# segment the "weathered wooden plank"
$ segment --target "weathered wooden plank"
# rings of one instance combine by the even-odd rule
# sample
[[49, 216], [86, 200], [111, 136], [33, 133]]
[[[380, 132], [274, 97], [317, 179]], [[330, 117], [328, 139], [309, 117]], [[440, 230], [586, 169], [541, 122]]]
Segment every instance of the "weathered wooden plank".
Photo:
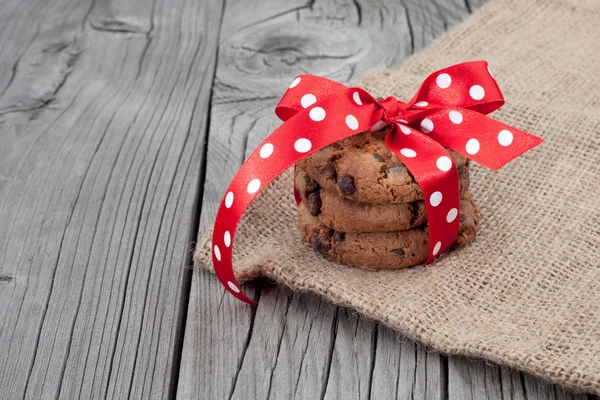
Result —
[[0, 310], [0, 385], [3, 398], [93, 398], [102, 397], [163, 398], [174, 392], [189, 277], [189, 241], [196, 228], [189, 218], [195, 214], [201, 174], [206, 118], [222, 8], [221, 1], [156, 0], [153, 4], [142, 1], [94, 1], [56, 0], [14, 2], [0, 9], [0, 20], [9, 22], [0, 37], [2, 64], [14, 66], [10, 78], [0, 72], [0, 227]]
[[34, 0], [6, 0], [2, 2], [2, 10], [0, 13], [0, 35], [2, 46], [0, 46], [0, 110], [4, 108], [7, 102], [2, 101], [6, 91], [10, 86], [12, 82], [15, 78], [19, 61], [26, 50], [39, 33], [39, 27], [28, 26], [28, 30], [20, 26], [24, 21], [17, 16], [25, 16], [31, 14], [37, 7], [40, 12], [44, 11], [43, 6]]
[[[231, 398], [232, 390], [238, 378], [238, 368], [231, 368], [232, 365], [238, 365], [245, 358], [248, 342], [252, 336], [255, 308], [243, 307], [237, 307], [226, 304], [230, 300], [217, 285], [209, 284], [204, 281], [192, 286], [190, 296], [199, 296], [205, 300], [198, 302], [191, 302], [188, 311], [188, 318], [195, 315], [200, 317], [204, 322], [197, 327], [201, 330], [198, 336], [214, 338], [213, 342], [199, 341], [191, 342], [187, 339], [182, 358], [182, 363], [187, 368], [182, 368], [179, 376], [178, 397], [184, 398], [223, 399]], [[260, 293], [256, 292], [255, 285], [243, 285], [244, 290], [250, 297], [259, 298]], [[193, 387], [193, 391], [185, 391]]]
[[372, 370], [376, 353], [376, 324], [347, 309], [339, 309], [337, 325], [335, 332], [335, 341], [332, 346], [331, 365], [327, 375], [327, 382], [323, 399], [348, 399], [352, 398], [361, 399], [369, 399], [371, 388]]
[[[588, 399], [588, 395], [572, 393], [557, 385], [552, 385], [534, 377], [508, 368], [490, 364], [480, 360], [470, 360], [463, 357], [450, 357], [448, 361], [448, 399], [471, 399], [475, 400], [484, 399], [524, 400], [529, 399], [584, 400]], [[597, 399], [596, 395], [589, 398]]]
[[423, 346], [403, 338], [389, 329], [380, 326], [378, 330], [376, 358], [374, 365], [371, 389], [371, 399], [444, 399], [446, 395], [446, 379], [443, 359], [439, 354], [426, 351]]
[[[335, 307], [315, 298], [300, 298], [287, 289], [266, 284], [261, 291], [261, 300], [265, 305], [256, 309], [253, 330], [269, 331], [270, 335], [250, 335], [245, 354], [238, 370], [238, 375], [235, 384], [232, 388], [232, 399], [259, 398], [286, 398], [303, 397], [312, 398], [320, 396], [320, 389], [323, 385], [322, 379], [329, 366], [326, 357], [312, 358], [311, 354], [328, 352], [332, 336], [332, 325], [322, 325], [330, 319], [322, 315], [335, 317]], [[313, 307], [314, 312], [308, 315], [304, 311], [306, 307]], [[310, 386], [304, 384], [311, 381]], [[267, 323], [267, 327], [260, 325]], [[258, 375], [263, 379], [256, 379]]]
[[557, 385], [553, 385], [539, 379], [534, 378], [530, 375], [523, 374], [522, 384], [523, 383], [524, 392], [529, 399], [534, 399], [565, 400], [587, 400], [587, 399], [591, 400], [598, 399], [598, 396], [588, 396], [584, 394], [579, 394], [573, 393]]
[[448, 360], [448, 400], [469, 399], [477, 400], [480, 399], [499, 399], [503, 398], [514, 399], [519, 399], [520, 392], [513, 393], [516, 397], [503, 397], [501, 377], [499, 368], [488, 364], [480, 360], [469, 361], [460, 357], [450, 357]]

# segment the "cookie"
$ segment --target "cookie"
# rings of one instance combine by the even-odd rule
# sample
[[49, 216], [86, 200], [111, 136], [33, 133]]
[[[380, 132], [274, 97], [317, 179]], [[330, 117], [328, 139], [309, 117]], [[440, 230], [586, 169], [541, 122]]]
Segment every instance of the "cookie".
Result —
[[[324, 148], [299, 161], [297, 165], [324, 188], [352, 200], [367, 203], [408, 203], [424, 199], [422, 192], [412, 175], [396, 155], [392, 153], [384, 142], [385, 132], [364, 132], [335, 143]], [[468, 164], [468, 159], [459, 153], [448, 150], [459, 170]]]
[[[427, 225], [408, 230], [391, 232], [353, 233], [345, 233], [326, 227], [318, 218], [311, 215], [305, 203], [301, 203], [298, 208], [298, 218], [300, 231], [305, 240], [312, 246], [314, 250], [344, 264], [361, 267], [368, 269], [392, 269], [403, 268], [421, 264], [427, 260], [429, 247]], [[454, 246], [467, 244], [475, 238], [477, 232], [479, 220], [479, 212], [471, 197], [469, 192], [461, 202], [460, 227], [459, 234]]]
[[[424, 200], [408, 203], [396, 203], [380, 204], [357, 202], [338, 195], [335, 191], [327, 190], [322, 187], [300, 168], [296, 168], [295, 175], [295, 184], [303, 201], [311, 215], [319, 218], [322, 224], [337, 231], [346, 232], [385, 232], [407, 230], [424, 224], [427, 220]], [[464, 166], [461, 171], [459, 177], [461, 188], [461, 198], [467, 192], [469, 185], [469, 166]]]

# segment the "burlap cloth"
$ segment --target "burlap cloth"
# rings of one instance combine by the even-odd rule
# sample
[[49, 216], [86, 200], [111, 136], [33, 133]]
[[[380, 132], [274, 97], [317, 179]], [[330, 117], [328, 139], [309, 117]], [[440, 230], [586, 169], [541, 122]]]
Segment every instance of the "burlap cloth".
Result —
[[[307, 246], [297, 231], [291, 172], [286, 173], [263, 193], [244, 218], [236, 236], [233, 261], [239, 279], [244, 280], [263, 275], [297, 290], [310, 290], [338, 304], [348, 306], [444, 353], [476, 356], [519, 369], [573, 389], [600, 394], [600, 1], [560, 0], [494, 0], [433, 44], [425, 51], [407, 60], [398, 71], [373, 71], [362, 78], [358, 84], [376, 96], [394, 95], [400, 98], [411, 97], [427, 74], [448, 65], [474, 59], [488, 60], [508, 103], [493, 117], [547, 139], [543, 144], [495, 173], [480, 166], [472, 167], [472, 191], [482, 213], [481, 232], [473, 244], [445, 255], [431, 266], [392, 271], [370, 272], [326, 261]], [[211, 269], [209, 231], [195, 253], [196, 264]]]

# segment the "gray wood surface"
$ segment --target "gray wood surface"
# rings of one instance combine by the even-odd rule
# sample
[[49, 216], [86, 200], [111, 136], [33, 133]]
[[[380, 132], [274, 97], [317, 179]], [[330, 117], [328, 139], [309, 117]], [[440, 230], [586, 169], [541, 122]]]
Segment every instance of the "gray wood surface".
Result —
[[349, 311], [309, 294], [300, 294], [262, 281], [246, 284], [246, 292], [260, 301], [258, 308], [246, 306], [226, 294], [213, 276], [198, 270], [192, 277], [190, 243], [211, 224], [223, 189], [243, 160], [278, 123], [272, 109], [293, 75], [306, 71], [350, 83], [369, 67], [395, 66], [476, 9], [483, 0], [255, 0], [3, 0], [0, 15], [0, 399], [168, 398], [173, 397], [207, 399], [289, 398], [582, 399], [532, 377], [476, 361], [439, 355]]
[[165, 398], [175, 393], [190, 276], [190, 243], [196, 235], [197, 202], [201, 183], [206, 123], [222, 9], [221, 1], [156, 0], [152, 2], [136, 0], [6, 0], [0, 8], [0, 275], [0, 399], [34, 398]]
[[[386, 328], [308, 293], [301, 294], [263, 282], [245, 284], [244, 290], [260, 302], [256, 308], [245, 305], [226, 294], [212, 274], [196, 270], [193, 276], [178, 393], [180, 398], [215, 399], [292, 399], [546, 399], [550, 393], [562, 399], [585, 399], [586, 395], [573, 395], [517, 372], [458, 357], [447, 358], [402, 338]], [[483, 1], [426, 1], [326, 0], [305, 2], [297, 1], [263, 0], [254, 7], [248, 7], [245, 0], [228, 0], [223, 18], [210, 119], [206, 174], [199, 231], [199, 237], [210, 227], [227, 184], [243, 161], [279, 123], [273, 112], [274, 106], [294, 76], [300, 72], [319, 74], [346, 83], [353, 82], [367, 68], [396, 66], [409, 55], [422, 49], [436, 37], [469, 15]]]

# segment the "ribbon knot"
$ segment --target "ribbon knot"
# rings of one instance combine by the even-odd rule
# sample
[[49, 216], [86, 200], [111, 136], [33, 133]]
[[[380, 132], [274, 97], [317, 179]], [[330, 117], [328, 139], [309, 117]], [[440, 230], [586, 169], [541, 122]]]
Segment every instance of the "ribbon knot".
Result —
[[272, 180], [301, 159], [328, 145], [368, 130], [377, 131], [389, 126], [385, 139], [386, 144], [414, 176], [421, 190], [428, 221], [429, 249], [428, 262], [439, 256], [455, 242], [459, 227], [460, 202], [458, 172], [448, 148], [489, 168], [496, 169], [541, 143], [542, 139], [493, 119], [486, 115], [503, 105], [504, 99], [485, 61], [476, 61], [455, 65], [436, 72], [427, 77], [415, 95], [407, 104], [391, 96], [379, 101], [363, 89], [347, 87], [334, 81], [311, 75], [301, 75], [295, 78], [274, 112], [285, 122], [264, 140], [241, 167], [232, 180], [223, 198], [216, 216], [213, 233], [213, 262], [216, 275], [228, 291], [242, 301], [253, 303], [241, 290], [235, 278], [232, 265], [232, 247], [236, 229], [243, 214], [252, 201]]
[[391, 125], [397, 121], [398, 119], [402, 119], [405, 113], [407, 108], [406, 104], [398, 100], [394, 96], [390, 96], [385, 99], [376, 102], [379, 107], [381, 107], [382, 112], [381, 119], [386, 125]]

